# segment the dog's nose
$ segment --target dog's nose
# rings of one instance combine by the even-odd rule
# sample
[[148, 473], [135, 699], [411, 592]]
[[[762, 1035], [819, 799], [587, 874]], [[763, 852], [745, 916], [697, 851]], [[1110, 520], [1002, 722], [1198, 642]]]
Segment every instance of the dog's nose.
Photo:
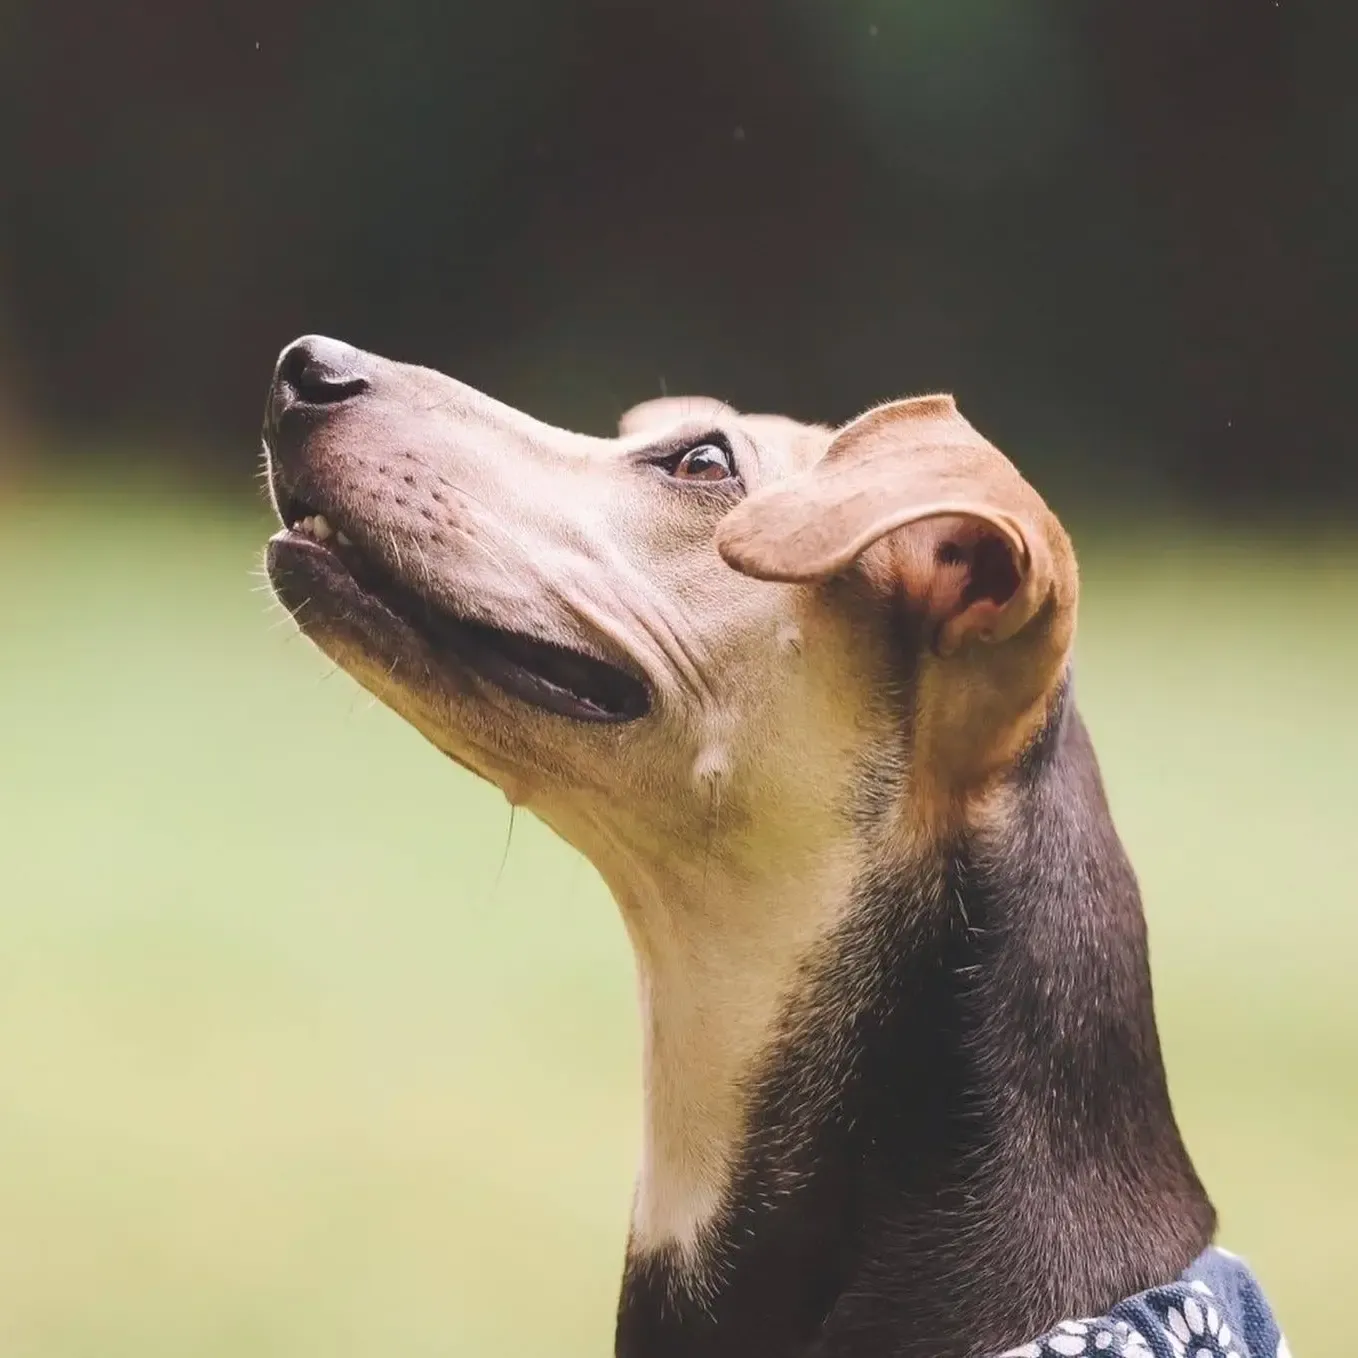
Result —
[[310, 335], [295, 340], [281, 352], [275, 371], [275, 391], [285, 402], [312, 405], [335, 405], [359, 395], [368, 389], [370, 382], [364, 370], [366, 355], [354, 347], [324, 336]]

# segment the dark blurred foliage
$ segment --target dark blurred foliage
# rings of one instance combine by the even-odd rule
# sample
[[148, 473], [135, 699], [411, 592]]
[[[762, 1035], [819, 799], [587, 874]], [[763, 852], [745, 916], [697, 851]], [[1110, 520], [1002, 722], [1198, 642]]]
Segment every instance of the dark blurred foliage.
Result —
[[1358, 503], [1358, 471], [1348, 399], [1358, 311], [1358, 9], [1338, 0], [673, 0], [657, 4], [580, 0], [207, 0], [21, 0], [0, 10], [0, 357], [13, 399], [38, 421], [248, 455], [273, 354], [293, 334], [315, 330], [445, 369], [549, 420], [603, 432], [625, 405], [665, 389], [710, 391], [743, 406], [838, 420], [891, 395], [945, 388], [1027, 467], [1122, 498], [1171, 492], [1219, 506]]

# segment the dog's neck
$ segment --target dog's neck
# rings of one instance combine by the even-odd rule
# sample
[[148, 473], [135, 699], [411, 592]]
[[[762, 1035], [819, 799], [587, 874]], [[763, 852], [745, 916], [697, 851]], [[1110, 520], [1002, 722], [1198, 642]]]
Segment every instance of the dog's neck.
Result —
[[[1003, 825], [965, 837], [927, 861], [891, 862], [867, 871], [831, 854], [800, 862], [794, 853], [756, 902], [728, 900], [720, 872], [681, 882], [654, 880], [617, 892], [638, 954], [646, 1061], [645, 1141], [618, 1326], [620, 1358], [712, 1358], [736, 1354], [950, 1358], [997, 1351], [1178, 1273], [1209, 1241], [1214, 1218], [1173, 1123], [1154, 1024], [1141, 911], [1135, 881], [1114, 832], [1084, 727], [1064, 704], [1014, 780]], [[659, 909], [655, 894], [687, 888]]]
[[630, 1249], [637, 1255], [666, 1257], [687, 1284], [701, 1289], [712, 1262], [717, 1227], [747, 1139], [752, 1079], [766, 1062], [801, 966], [823, 946], [851, 903], [852, 863], [831, 854], [815, 862], [790, 851], [775, 879], [756, 893], [709, 871], [707, 881], [687, 883], [693, 893], [681, 895], [672, 879], [654, 884], [643, 899], [627, 898], [622, 911], [636, 952], [643, 1039], [644, 1118], [641, 1165], [633, 1207]]

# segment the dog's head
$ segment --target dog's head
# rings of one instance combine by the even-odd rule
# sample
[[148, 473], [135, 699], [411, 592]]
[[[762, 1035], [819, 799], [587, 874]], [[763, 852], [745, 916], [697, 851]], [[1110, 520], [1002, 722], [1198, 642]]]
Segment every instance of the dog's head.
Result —
[[701, 847], [701, 869], [755, 870], [747, 855], [777, 856], [780, 836], [827, 846], [852, 818], [867, 769], [891, 767], [918, 823], [943, 822], [1011, 763], [1038, 725], [1064, 664], [1073, 628], [1076, 576], [1067, 538], [1036, 493], [943, 395], [885, 404], [837, 430], [744, 413], [707, 398], [654, 400], [629, 411], [612, 440], [556, 430], [442, 375], [311, 336], [282, 352], [269, 395], [265, 434], [272, 494], [284, 527], [268, 544], [268, 570], [278, 595], [317, 645], [448, 754], [544, 817], [609, 875]]

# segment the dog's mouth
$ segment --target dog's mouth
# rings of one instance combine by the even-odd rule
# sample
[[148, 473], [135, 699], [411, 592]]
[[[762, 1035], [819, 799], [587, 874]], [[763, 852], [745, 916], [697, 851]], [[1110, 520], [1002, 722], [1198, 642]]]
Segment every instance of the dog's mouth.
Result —
[[579, 721], [622, 724], [645, 716], [651, 705], [649, 689], [642, 680], [619, 665], [569, 647], [453, 615], [406, 584], [361, 549], [330, 517], [294, 495], [278, 494], [279, 513], [285, 527], [270, 542], [270, 573], [287, 570], [287, 558], [323, 569], [327, 589], [340, 593], [358, 592], [365, 604], [378, 606], [415, 634], [435, 657], [470, 671], [509, 695], [542, 710]]

